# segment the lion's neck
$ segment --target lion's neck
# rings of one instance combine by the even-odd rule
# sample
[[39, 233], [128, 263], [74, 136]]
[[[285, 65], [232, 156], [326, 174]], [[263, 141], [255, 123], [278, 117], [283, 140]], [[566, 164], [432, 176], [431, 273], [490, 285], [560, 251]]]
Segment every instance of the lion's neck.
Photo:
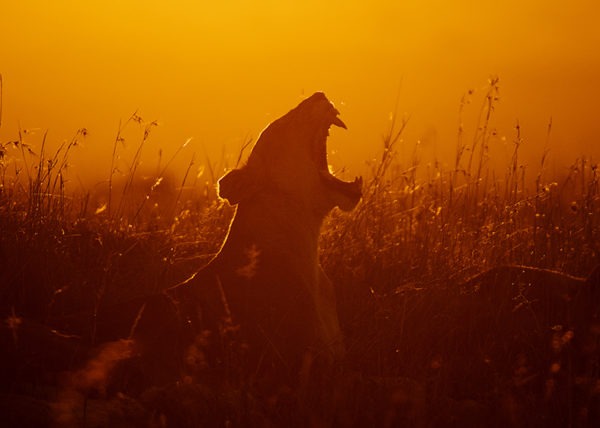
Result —
[[252, 253], [259, 255], [262, 266], [268, 266], [276, 263], [290, 264], [290, 270], [298, 270], [310, 269], [318, 265], [318, 242], [320, 231], [324, 216], [294, 207], [282, 200], [270, 201], [267, 205], [259, 199], [248, 203], [239, 204], [227, 237], [219, 256], [224, 263], [231, 264], [243, 259]]

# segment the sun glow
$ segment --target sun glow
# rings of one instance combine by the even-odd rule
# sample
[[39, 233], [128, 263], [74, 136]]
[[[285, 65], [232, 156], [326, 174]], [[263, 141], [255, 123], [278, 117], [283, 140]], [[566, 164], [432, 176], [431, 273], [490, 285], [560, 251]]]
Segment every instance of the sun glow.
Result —
[[92, 1], [81, 3], [63, 0], [54, 2], [21, 1], [4, 4], [0, 24], [4, 42], [0, 46], [0, 72], [4, 79], [1, 139], [15, 138], [18, 127], [49, 130], [49, 141], [61, 142], [83, 126], [90, 130], [86, 148], [79, 153], [80, 177], [96, 171], [97, 178], [106, 176], [97, 159], [108, 161], [118, 123], [136, 111], [148, 121], [158, 119], [161, 126], [153, 131], [156, 144], [148, 152], [173, 152], [191, 136], [195, 139], [183, 156], [205, 151], [213, 159], [230, 152], [235, 156], [241, 145], [304, 96], [321, 89], [336, 103], [352, 132], [333, 138], [332, 147], [345, 146], [333, 160], [338, 166], [359, 165], [377, 155], [380, 135], [389, 125], [386, 119], [398, 100], [398, 114], [412, 117], [404, 139], [412, 143], [419, 140], [426, 156], [449, 161], [455, 152], [459, 102], [468, 89], [482, 89], [489, 75], [500, 75], [502, 100], [495, 113], [499, 132], [511, 141], [518, 118], [532, 153], [541, 151], [549, 118], [553, 117], [554, 152], [566, 145], [576, 150], [590, 149], [587, 141], [600, 131], [592, 103], [600, 94], [600, 85], [595, 77], [600, 67], [596, 47], [600, 42], [600, 33], [597, 29], [598, 7], [593, 1], [578, 1], [565, 5], [556, 1], [504, 2], [500, 5], [486, 2], [403, 1], [352, 2], [230, 1], [212, 3], [185, 1]]

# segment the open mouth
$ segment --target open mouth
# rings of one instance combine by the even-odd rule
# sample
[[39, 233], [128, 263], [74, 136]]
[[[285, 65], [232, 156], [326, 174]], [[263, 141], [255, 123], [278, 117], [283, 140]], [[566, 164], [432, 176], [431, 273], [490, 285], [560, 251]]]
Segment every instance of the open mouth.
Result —
[[329, 128], [333, 125], [347, 130], [347, 125], [338, 117], [339, 112], [332, 106], [332, 112], [322, 126], [317, 135], [314, 147], [314, 159], [318, 169], [321, 180], [329, 187], [343, 194], [355, 202], [362, 196], [362, 177], [356, 177], [353, 182], [349, 182], [343, 181], [337, 178], [330, 172], [327, 157], [327, 138], [329, 135]]

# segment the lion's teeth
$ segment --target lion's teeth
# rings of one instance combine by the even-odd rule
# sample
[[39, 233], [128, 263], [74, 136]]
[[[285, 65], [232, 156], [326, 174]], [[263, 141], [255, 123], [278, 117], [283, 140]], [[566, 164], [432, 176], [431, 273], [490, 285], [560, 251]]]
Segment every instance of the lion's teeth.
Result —
[[332, 122], [332, 124], [342, 128], [347, 129], [347, 127], [345, 124], [339, 117], [335, 116]]

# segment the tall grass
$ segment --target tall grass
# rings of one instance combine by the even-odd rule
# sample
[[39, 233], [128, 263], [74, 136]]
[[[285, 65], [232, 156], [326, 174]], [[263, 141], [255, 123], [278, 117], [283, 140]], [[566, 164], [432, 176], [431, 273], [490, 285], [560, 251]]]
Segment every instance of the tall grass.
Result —
[[[572, 274], [586, 275], [597, 261], [598, 170], [596, 164], [583, 156], [575, 161], [565, 177], [544, 177], [548, 143], [541, 153], [538, 171], [530, 171], [518, 161], [523, 137], [517, 124], [513, 141], [513, 155], [504, 170], [492, 169], [488, 162], [489, 146], [495, 133], [491, 124], [498, 97], [498, 78], [493, 78], [484, 94], [473, 130], [462, 123], [467, 97], [460, 103], [456, 153], [452, 168], [448, 170], [440, 162], [421, 163], [417, 142], [409, 159], [399, 159], [397, 147], [408, 122], [394, 120], [382, 143], [381, 158], [371, 166], [370, 176], [365, 185], [363, 201], [350, 215], [334, 212], [324, 228], [321, 243], [322, 261], [330, 272], [353, 283], [367, 283], [374, 291], [389, 292], [404, 284], [429, 283], [463, 277], [499, 264], [519, 264], [558, 269]], [[92, 205], [89, 194], [67, 194], [65, 184], [70, 154], [88, 134], [85, 128], [77, 130], [72, 138], [52, 153], [47, 152], [47, 133], [33, 145], [34, 134], [21, 128], [16, 139], [0, 143], [0, 211], [7, 230], [19, 230], [32, 240], [38, 232], [68, 236], [77, 235], [76, 228], [84, 225], [99, 236], [120, 233], [121, 239], [134, 241], [138, 236], [153, 236], [173, 248], [167, 259], [173, 262], [216, 251], [232, 212], [214, 193], [216, 180], [224, 169], [225, 163], [213, 164], [207, 159], [208, 179], [200, 183], [189, 174], [196, 160], [192, 159], [168, 206], [159, 206], [160, 215], [152, 215], [153, 197], [166, 178], [173, 159], [190, 141], [183, 143], [140, 193], [134, 186], [141, 178], [138, 170], [142, 153], [157, 121], [145, 122], [136, 112], [119, 127], [114, 142], [104, 204]], [[132, 125], [138, 126], [140, 135], [133, 157], [127, 159], [123, 157], [124, 129]], [[528, 187], [526, 175], [536, 178], [533, 186]], [[186, 186], [196, 190], [184, 193]]]
[[[376, 290], [391, 291], [403, 282], [407, 283], [449, 279], [453, 277], [466, 277], [487, 268], [503, 264], [520, 264], [555, 269], [585, 276], [597, 262], [597, 230], [598, 173], [596, 164], [586, 157], [577, 158], [564, 178], [552, 177], [545, 181], [545, 165], [548, 153], [547, 143], [541, 154], [539, 170], [530, 172], [519, 157], [523, 139], [519, 125], [516, 125], [511, 160], [503, 170], [493, 169], [489, 163], [489, 147], [493, 133], [491, 123], [498, 90], [498, 80], [494, 78], [484, 98], [471, 142], [466, 142], [465, 126], [460, 124], [455, 161], [452, 169], [447, 171], [441, 163], [421, 164], [417, 144], [410, 159], [398, 159], [396, 147], [406, 123], [393, 127], [384, 139], [382, 158], [374, 167], [361, 204], [350, 217], [335, 212], [326, 227], [322, 247], [325, 262], [332, 269], [352, 266], [352, 277], [368, 281]], [[533, 187], [528, 185], [527, 174], [537, 178]]]
[[[447, 291], [486, 268], [509, 264], [549, 268], [585, 277], [598, 262], [600, 191], [597, 165], [583, 155], [575, 160], [564, 177], [548, 177], [545, 169], [548, 153], [546, 140], [537, 170], [531, 171], [519, 161], [523, 138], [517, 124], [510, 161], [503, 169], [493, 169], [489, 161], [489, 146], [495, 142], [494, 111], [498, 98], [498, 79], [493, 78], [482, 98], [474, 127], [462, 123], [471, 92], [460, 103], [456, 155], [450, 167], [420, 161], [420, 147], [416, 143], [409, 158], [399, 158], [397, 151], [409, 121], [394, 119], [382, 143], [381, 158], [370, 166], [361, 204], [351, 213], [333, 212], [323, 228], [320, 246], [322, 264], [337, 287], [339, 309], [349, 350], [348, 367], [378, 379], [418, 379], [413, 391], [428, 390], [440, 403], [458, 380], [439, 375], [440, 357], [430, 350], [427, 335], [443, 340], [440, 308], [447, 302]], [[23, 128], [15, 139], [0, 144], [0, 256], [4, 267], [0, 272], [0, 308], [3, 313], [27, 317], [51, 326], [69, 329], [90, 344], [103, 341], [98, 315], [104, 308], [169, 287], [187, 278], [218, 250], [234, 210], [215, 196], [216, 179], [225, 171], [225, 162], [204, 161], [208, 179], [194, 178], [195, 155], [190, 161], [181, 182], [170, 190], [172, 197], [168, 203], [155, 198], [170, 173], [173, 157], [161, 166], [139, 195], [140, 159], [156, 122], [145, 122], [136, 112], [117, 129], [105, 190], [106, 202], [97, 206], [90, 194], [69, 193], [65, 184], [69, 171], [69, 157], [88, 133], [84, 127], [54, 152], [47, 151], [47, 133], [33, 143], [34, 134]], [[123, 130], [134, 125], [140, 134], [132, 158], [125, 159]], [[385, 405], [370, 400], [373, 419], [381, 421]], [[363, 384], [354, 392], [365, 401], [373, 390]], [[245, 411], [256, 411], [256, 397], [245, 396]], [[184, 389], [179, 389], [166, 399], [175, 400]], [[179, 156], [186, 140], [173, 156]], [[351, 403], [343, 410], [351, 413]], [[527, 177], [536, 178], [531, 186]]]

